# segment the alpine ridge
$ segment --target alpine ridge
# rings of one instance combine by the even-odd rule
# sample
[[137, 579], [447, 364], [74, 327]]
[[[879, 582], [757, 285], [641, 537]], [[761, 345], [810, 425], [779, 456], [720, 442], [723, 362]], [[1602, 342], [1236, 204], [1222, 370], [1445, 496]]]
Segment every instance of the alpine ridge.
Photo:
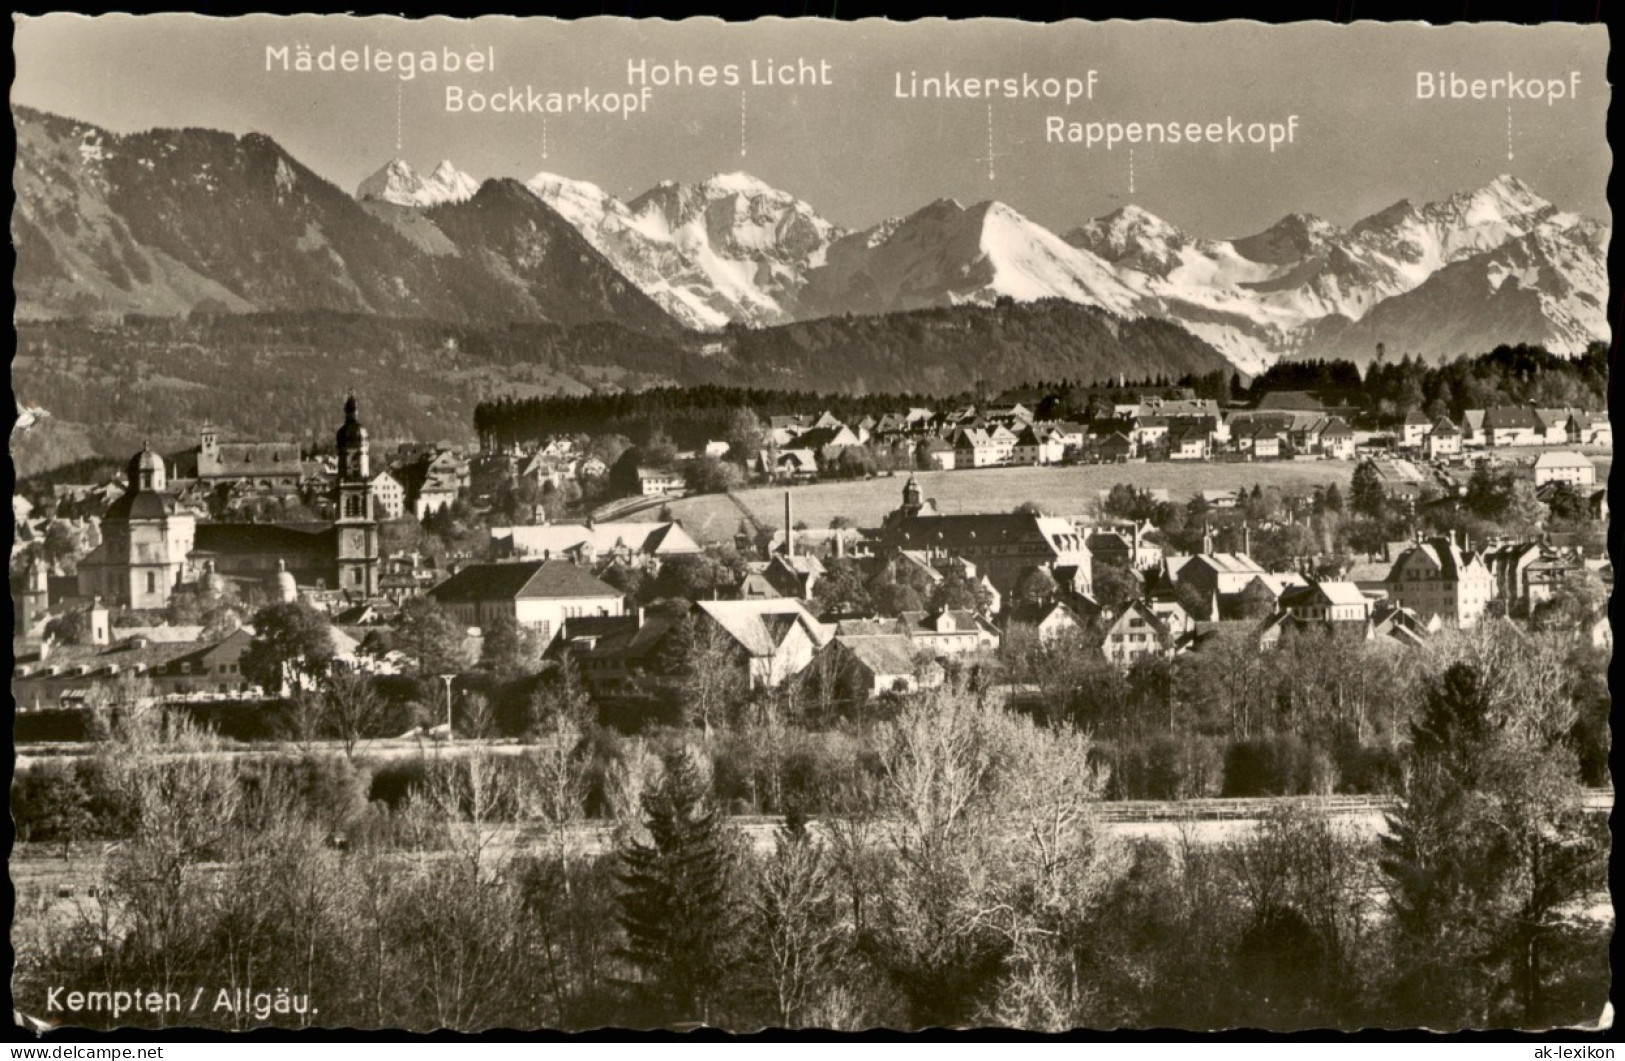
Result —
[[1403, 200], [1346, 226], [1296, 211], [1254, 234], [1220, 240], [1187, 232], [1133, 203], [1058, 235], [1005, 203], [940, 200], [857, 231], [845, 231], [798, 197], [745, 172], [720, 173], [696, 182], [664, 181], [626, 201], [587, 181], [542, 171], [526, 181], [480, 181], [444, 160], [426, 177], [393, 158], [346, 196], [265, 137], [188, 129], [116, 135], [83, 123], [14, 106], [18, 143], [12, 235], [18, 254], [15, 284], [19, 319], [138, 313], [161, 315], [270, 309], [326, 309], [412, 315], [459, 322], [542, 321], [566, 325], [612, 320], [642, 330], [714, 333], [736, 324], [759, 327], [834, 317], [1058, 299], [1104, 310], [1123, 320], [1151, 318], [1180, 326], [1221, 353], [1235, 367], [1254, 374], [1281, 357], [1372, 358], [1377, 345], [1436, 361], [1522, 341], [1570, 355], [1608, 337], [1605, 225], [1562, 210], [1512, 174], [1426, 204]]

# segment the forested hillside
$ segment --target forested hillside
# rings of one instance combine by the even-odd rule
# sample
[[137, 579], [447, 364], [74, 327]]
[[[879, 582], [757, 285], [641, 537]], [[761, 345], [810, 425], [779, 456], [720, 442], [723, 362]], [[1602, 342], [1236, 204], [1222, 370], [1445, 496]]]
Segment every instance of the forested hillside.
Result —
[[1084, 381], [1198, 374], [1226, 368], [1213, 350], [1174, 326], [1152, 321], [1124, 322], [1097, 310], [1061, 302], [992, 307], [960, 307], [873, 318], [842, 318], [755, 330], [736, 328], [719, 337], [637, 330], [614, 324], [513, 324], [490, 328], [344, 312], [196, 313], [184, 318], [125, 317], [119, 325], [74, 321], [21, 323], [12, 384], [22, 402], [44, 407], [75, 442], [72, 451], [31, 453], [23, 475], [92, 452], [117, 456], [148, 441], [172, 445], [192, 439], [201, 423], [212, 418], [231, 436], [328, 441], [338, 403], [350, 388], [361, 396], [376, 438], [471, 438], [475, 403], [493, 398], [642, 390], [651, 386], [723, 384], [852, 395], [913, 393], [940, 396], [1006, 387], [1025, 379], [1068, 377]]

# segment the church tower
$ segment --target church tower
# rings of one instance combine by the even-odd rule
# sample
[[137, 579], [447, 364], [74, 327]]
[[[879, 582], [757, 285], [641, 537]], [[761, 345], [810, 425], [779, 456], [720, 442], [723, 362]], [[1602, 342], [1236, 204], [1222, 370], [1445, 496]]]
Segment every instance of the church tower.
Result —
[[101, 544], [79, 562], [77, 572], [78, 592], [84, 597], [100, 597], [139, 610], [155, 610], [167, 607], [174, 587], [189, 578], [191, 554], [195, 543], [195, 518], [178, 507], [167, 491], [167, 470], [163, 458], [146, 446], [128, 462], [126, 491], [107, 508], [100, 526]]
[[379, 588], [379, 532], [374, 509], [366, 429], [358, 421], [356, 397], [351, 393], [345, 404], [345, 419], [336, 436], [337, 450], [336, 513], [338, 588], [348, 596], [366, 598], [376, 596]]
[[913, 475], [911, 474], [904, 487], [902, 511], [907, 515], [911, 516], [918, 515], [923, 507], [922, 491]]

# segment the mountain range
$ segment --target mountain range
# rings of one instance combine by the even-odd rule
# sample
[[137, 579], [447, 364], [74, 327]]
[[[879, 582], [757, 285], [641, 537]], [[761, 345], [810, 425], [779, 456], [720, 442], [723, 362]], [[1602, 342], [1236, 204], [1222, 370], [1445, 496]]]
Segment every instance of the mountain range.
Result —
[[384, 198], [359, 201], [309, 170], [268, 137], [193, 129], [114, 134], [88, 124], [14, 106], [17, 145], [12, 232], [17, 258], [14, 281], [17, 319], [293, 310], [333, 310], [484, 324], [512, 321], [578, 325], [611, 320], [636, 329], [677, 332], [678, 324], [599, 253], [578, 231], [516, 180], [485, 181], [467, 198], [453, 201], [471, 182], [417, 183], [404, 171], [383, 182], [380, 196], [414, 187], [448, 196], [407, 207]]
[[[844, 232], [800, 200], [744, 173], [719, 174], [695, 185], [667, 181], [626, 203], [590, 183], [542, 172], [526, 183], [642, 290], [687, 327], [713, 330], [732, 322], [759, 325], [852, 313], [877, 314], [969, 303], [1057, 298], [1101, 307], [1121, 317], [1153, 317], [1177, 323], [1216, 348], [1238, 367], [1254, 373], [1282, 356], [1305, 355], [1369, 361], [1378, 345], [1436, 360], [1521, 340], [1571, 354], [1607, 337], [1606, 226], [1560, 210], [1512, 175], [1430, 204], [1401, 201], [1344, 229], [1313, 215], [1293, 213], [1255, 235], [1228, 240], [1192, 236], [1134, 204], [1057, 235], [1003, 203], [988, 200], [968, 207], [948, 198], [858, 232]], [[376, 185], [403, 164], [397, 160], [362, 186]], [[457, 171], [444, 161], [435, 175]]]
[[1258, 234], [1226, 240], [1194, 236], [1132, 204], [1059, 235], [998, 201], [964, 205], [946, 198], [860, 231], [843, 231], [802, 200], [744, 173], [720, 174], [698, 183], [664, 182], [626, 202], [585, 181], [542, 172], [527, 180], [477, 180], [444, 160], [425, 178], [395, 158], [348, 195], [308, 169], [268, 137], [191, 129], [116, 135], [88, 124], [13, 106], [18, 144], [12, 226], [18, 320], [268, 310], [335, 310], [500, 327], [506, 322], [576, 326], [604, 322], [705, 347], [728, 325], [775, 326], [827, 318], [1054, 299], [1100, 308], [1116, 321], [1163, 320], [1185, 330], [1247, 373], [1285, 356], [1372, 357], [1377, 345], [1436, 360], [1522, 341], [1569, 353], [1607, 336], [1606, 225], [1561, 211], [1511, 175], [1431, 204], [1397, 203], [1344, 229], [1312, 215], [1290, 214]]

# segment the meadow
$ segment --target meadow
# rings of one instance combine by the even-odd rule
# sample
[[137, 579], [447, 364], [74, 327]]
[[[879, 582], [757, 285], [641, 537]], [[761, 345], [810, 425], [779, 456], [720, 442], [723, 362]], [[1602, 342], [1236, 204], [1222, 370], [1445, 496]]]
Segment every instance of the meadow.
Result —
[[[1007, 512], [1031, 500], [1047, 513], [1065, 516], [1088, 514], [1097, 510], [1100, 499], [1113, 485], [1126, 482], [1145, 489], [1166, 491], [1169, 500], [1182, 504], [1200, 490], [1251, 488], [1254, 484], [1301, 493], [1335, 483], [1346, 492], [1354, 465], [1344, 461], [1252, 463], [1173, 462], [1036, 467], [1012, 467], [915, 473], [923, 493], [945, 514]], [[859, 526], [877, 526], [887, 513], [898, 507], [907, 472], [866, 479], [790, 486], [794, 520], [814, 529], [828, 527], [832, 519], [842, 516]], [[746, 514], [762, 525], [776, 526], [783, 522], [784, 485], [694, 496], [671, 501], [669, 508], [691, 536], [704, 543], [731, 539]], [[656, 520], [662, 508], [656, 504], [628, 518]]]

